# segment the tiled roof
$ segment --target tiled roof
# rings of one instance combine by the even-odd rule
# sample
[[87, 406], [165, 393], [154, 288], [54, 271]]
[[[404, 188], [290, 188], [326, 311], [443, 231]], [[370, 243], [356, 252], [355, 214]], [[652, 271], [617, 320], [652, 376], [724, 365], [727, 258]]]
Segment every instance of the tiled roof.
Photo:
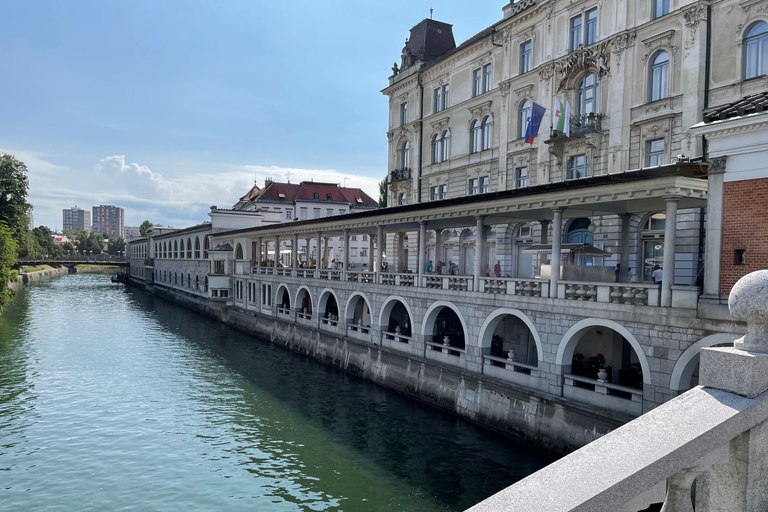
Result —
[[763, 92], [747, 96], [735, 102], [719, 107], [705, 115], [705, 122], [710, 122], [757, 113], [768, 111], [768, 91]]
[[305, 182], [298, 184], [291, 184], [271, 182], [254, 194], [251, 199], [245, 199], [248, 195], [244, 196], [241, 201], [257, 203], [261, 201], [293, 203], [297, 201], [312, 201], [342, 203], [348, 203], [354, 207], [377, 207], [378, 203], [359, 188], [345, 188], [333, 183]]
[[261, 189], [255, 184], [254, 185], [251, 189], [250, 189], [248, 193], [247, 193], [238, 200], [242, 201], [249, 201], [255, 198]]
[[254, 201], [293, 202], [301, 185], [284, 183], [270, 182], [254, 196], [251, 200]]
[[378, 207], [378, 202], [369, 196], [359, 188], [348, 188], [340, 187], [342, 192], [353, 208], [358, 207]]
[[340, 187], [336, 184], [309, 182], [302, 182], [301, 187], [296, 197], [296, 201], [312, 201], [347, 202], [347, 199], [344, 195]]

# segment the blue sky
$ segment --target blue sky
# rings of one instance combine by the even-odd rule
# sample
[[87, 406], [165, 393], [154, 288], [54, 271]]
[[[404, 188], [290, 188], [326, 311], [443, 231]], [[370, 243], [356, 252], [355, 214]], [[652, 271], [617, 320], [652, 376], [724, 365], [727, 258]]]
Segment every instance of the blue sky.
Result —
[[256, 1], [137, 0], [127, 1], [92, 0], [4, 1], [2, 8], [4, 25], [0, 35], [0, 47], [5, 75], [0, 84], [0, 151], [12, 153], [27, 163], [30, 171], [30, 200], [35, 206], [35, 224], [61, 229], [61, 209], [75, 205], [86, 208], [99, 204], [116, 204], [126, 208], [126, 225], [137, 225], [146, 218], [158, 223], [180, 227], [205, 221], [210, 204], [229, 207], [257, 180], [260, 186], [267, 175], [278, 180], [316, 179], [360, 187], [377, 198], [377, 182], [385, 176], [387, 161], [387, 99], [381, 93], [409, 30], [435, 8], [434, 18], [453, 24], [457, 44], [501, 18], [504, 1], [458, 2], [411, 1], [367, 2], [344, 0], [280, 2]]

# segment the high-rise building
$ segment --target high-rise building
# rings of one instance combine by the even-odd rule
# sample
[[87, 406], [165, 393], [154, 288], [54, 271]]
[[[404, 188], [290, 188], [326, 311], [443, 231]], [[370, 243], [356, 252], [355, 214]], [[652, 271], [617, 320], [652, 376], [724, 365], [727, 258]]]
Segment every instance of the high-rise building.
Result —
[[62, 210], [63, 220], [62, 225], [64, 229], [70, 229], [74, 230], [81, 229], [91, 231], [91, 212], [74, 206], [73, 208], [64, 209]]
[[92, 207], [93, 219], [93, 230], [104, 235], [112, 237], [122, 237], [124, 225], [124, 209], [113, 205], [101, 205]]

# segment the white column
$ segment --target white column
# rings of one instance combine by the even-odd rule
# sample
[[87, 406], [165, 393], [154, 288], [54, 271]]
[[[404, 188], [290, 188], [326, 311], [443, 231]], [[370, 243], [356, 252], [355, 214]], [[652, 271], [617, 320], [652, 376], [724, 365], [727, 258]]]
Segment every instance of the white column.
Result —
[[327, 268], [329, 262], [327, 261], [329, 249], [329, 245], [330, 237], [323, 237], [324, 244], [322, 260], [323, 262], [323, 268]]
[[556, 298], [561, 265], [562, 222], [563, 212], [564, 208], [558, 207], [552, 210], [554, 215], [553, 222], [552, 256], [551, 260], [550, 295], [551, 298]]
[[620, 243], [620, 267], [619, 282], [630, 282], [629, 265], [629, 224], [631, 216], [630, 214], [622, 214], [620, 217], [621, 224]]
[[484, 216], [477, 215], [476, 218], [476, 236], [475, 251], [474, 274], [474, 291], [480, 291], [480, 279], [483, 274], [483, 250], [485, 246], [486, 239], [484, 225]]
[[263, 237], [258, 237], [258, 250], [256, 258], [257, 257], [258, 258], [257, 265], [259, 267], [261, 267], [263, 260]]
[[436, 269], [437, 262], [442, 260], [443, 256], [442, 237], [442, 229], [436, 229], [435, 232], [435, 261], [433, 262]]
[[372, 233], [368, 235], [369, 239], [368, 256], [368, 267], [369, 271], [373, 272], [375, 268], [374, 242], [374, 236], [376, 236]]
[[711, 159], [708, 170], [708, 188], [706, 234], [703, 294], [719, 297], [720, 291], [719, 285], [720, 279], [722, 233], [724, 186], [724, 175], [726, 168], [726, 157]]
[[377, 226], [377, 255], [376, 266], [375, 271], [378, 273], [382, 271], [382, 267], [384, 259], [384, 255], [386, 251], [385, 244], [385, 238], [383, 226], [379, 225], [381, 226]]
[[315, 262], [316, 268], [315, 277], [319, 279], [320, 275], [321, 263], [321, 259], [322, 237], [322, 232], [318, 230], [317, 234], [317, 238], [316, 243], [317, 243], [316, 252]]
[[662, 307], [671, 307], [672, 297], [672, 285], [674, 280], [675, 264], [676, 229], [677, 207], [679, 198], [675, 197], [666, 198], [666, 210], [665, 233], [663, 263], [662, 275], [661, 304]]
[[545, 219], [539, 221], [541, 230], [540, 235], [540, 244], [548, 244], [548, 233], [550, 221]]
[[343, 263], [342, 267], [344, 272], [348, 271], [349, 255], [349, 249], [350, 231], [348, 228], [343, 230], [343, 236], [342, 263]]
[[419, 221], [418, 244], [418, 256], [417, 260], [418, 272], [417, 271], [418, 278], [418, 282], [417, 286], [421, 286], [422, 277], [424, 274], [424, 269], [426, 262], [426, 221]]
[[280, 259], [280, 236], [276, 234], [275, 239], [275, 248], [273, 261], [274, 263], [273, 270], [273, 274], [276, 275], [277, 273], [277, 268], [279, 267]]
[[298, 252], [299, 235], [295, 234], [293, 238], [291, 249], [292, 253], [292, 275], [296, 275], [297, 262], [299, 251]]

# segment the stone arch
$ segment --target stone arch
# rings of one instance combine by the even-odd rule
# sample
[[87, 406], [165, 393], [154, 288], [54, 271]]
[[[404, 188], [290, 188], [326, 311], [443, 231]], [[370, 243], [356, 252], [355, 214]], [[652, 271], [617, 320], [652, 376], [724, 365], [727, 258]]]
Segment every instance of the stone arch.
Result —
[[296, 292], [295, 301], [296, 307], [301, 313], [306, 306], [306, 314], [312, 314], [313, 310], [313, 302], [311, 297], [311, 293], [308, 287], [304, 286], [300, 286]]
[[555, 364], [560, 367], [561, 373], [571, 373], [571, 369], [572, 361], [576, 346], [580, 340], [582, 335], [592, 327], [601, 327], [610, 329], [619, 334], [628, 342], [634, 351], [638, 359], [641, 366], [643, 377], [643, 385], [652, 385], [652, 377], [649, 363], [641, 345], [632, 333], [620, 324], [607, 319], [587, 318], [576, 323], [564, 334], [559, 344], [555, 360]]
[[282, 309], [285, 303], [288, 307], [283, 309], [290, 309], [292, 305], [290, 293], [288, 287], [284, 283], [279, 284], [275, 293], [275, 303], [278, 309]]
[[537, 358], [538, 362], [543, 362], [543, 347], [540, 336], [535, 326], [528, 316], [518, 309], [506, 308], [499, 308], [487, 316], [480, 329], [478, 338], [481, 349], [491, 348], [492, 339], [494, 332], [505, 316], [511, 315], [521, 320], [528, 328], [531, 333], [537, 350]]
[[696, 342], [685, 350], [678, 359], [673, 369], [670, 379], [670, 389], [674, 391], [683, 391], [689, 389], [689, 384], [694, 371], [699, 361], [700, 352], [702, 348], [707, 348], [719, 345], [732, 344], [741, 335], [724, 333], [718, 333], [706, 337]]
[[[336, 311], [335, 315], [338, 316], [340, 307], [340, 303], [336, 294], [335, 291], [329, 288], [326, 288], [321, 291], [318, 302], [318, 306], [317, 310], [321, 317], [327, 313], [334, 313], [332, 312], [334, 302], [335, 304]], [[329, 303], [329, 298], [333, 298], [333, 302]]]
[[[357, 318], [363, 319], [363, 325], [371, 325], [373, 316], [372, 310], [370, 306], [371, 302], [363, 292], [356, 291], [351, 293], [346, 303], [345, 310], [345, 321], [348, 325], [349, 323], [358, 324]], [[364, 302], [363, 303], [361, 312], [361, 308], [360, 301]], [[361, 313], [359, 317], [357, 313]]]
[[174, 240], [173, 245], [173, 258], [178, 258], [178, 241], [176, 240]]
[[179, 258], [184, 259], [185, 257], [185, 245], [183, 237], [180, 241], [179, 248]]
[[188, 237], [187, 240], [187, 258], [190, 259], [191, 259], [193, 255], [192, 250], [192, 245], [191, 238]]
[[412, 329], [414, 316], [408, 302], [403, 297], [391, 295], [385, 299], [381, 308], [379, 316], [379, 327], [384, 332], [389, 332], [390, 318], [391, 314], [394, 308], [399, 302], [406, 311], [409, 322], [410, 320], [409, 328]]
[[200, 239], [198, 235], [197, 237], [195, 237], [194, 257], [196, 259], [200, 259]]
[[427, 309], [422, 322], [421, 332], [425, 341], [432, 341], [435, 331], [434, 326], [439, 314], [444, 308], [448, 308], [454, 312], [458, 318], [463, 331], [464, 341], [464, 349], [469, 345], [469, 332], [465, 320], [458, 307], [454, 304], [448, 301], [436, 301]]
[[244, 258], [243, 248], [241, 244], [237, 242], [235, 254], [235, 259], [238, 260], [243, 260]]

